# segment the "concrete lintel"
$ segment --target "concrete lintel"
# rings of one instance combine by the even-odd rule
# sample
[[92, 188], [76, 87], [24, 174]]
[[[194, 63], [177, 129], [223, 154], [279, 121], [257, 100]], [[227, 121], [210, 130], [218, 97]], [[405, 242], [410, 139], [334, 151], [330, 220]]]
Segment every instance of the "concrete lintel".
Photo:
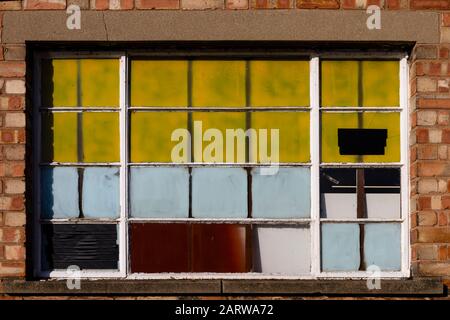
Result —
[[206, 11], [163, 11], [159, 10], [139, 11], [81, 11], [81, 30], [69, 30], [66, 26], [67, 14], [63, 11], [10, 11], [4, 13], [2, 39], [4, 43], [23, 43], [27, 41], [372, 41], [376, 42], [385, 41], [408, 41], [420, 43], [439, 43], [439, 12], [405, 11], [381, 11], [381, 30], [369, 30], [366, 25], [368, 14], [362, 10], [292, 10]]

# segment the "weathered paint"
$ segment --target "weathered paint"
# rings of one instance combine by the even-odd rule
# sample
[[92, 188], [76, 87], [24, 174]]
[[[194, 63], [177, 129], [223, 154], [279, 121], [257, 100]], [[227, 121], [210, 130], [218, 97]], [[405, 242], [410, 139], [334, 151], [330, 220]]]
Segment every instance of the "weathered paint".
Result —
[[321, 92], [322, 106], [327, 107], [394, 107], [399, 106], [399, 61], [323, 61], [321, 64], [321, 70], [322, 88]]
[[97, 167], [95, 168], [85, 168], [84, 171], [82, 197], [82, 206], [84, 217], [89, 218], [115, 218], [119, 217], [120, 210], [119, 199], [120, 195], [119, 184], [119, 168], [105, 168]]
[[241, 168], [194, 168], [192, 171], [192, 216], [198, 218], [247, 218], [247, 174], [245, 170]]
[[42, 161], [49, 162], [77, 162], [78, 153], [77, 130], [77, 114], [75, 113], [57, 112], [59, 113], [42, 113]]
[[257, 61], [250, 61], [250, 105], [254, 107], [287, 106], [309, 106], [309, 61], [256, 60]]
[[401, 242], [400, 238], [401, 232], [401, 225], [397, 223], [374, 223], [372, 224], [365, 224], [365, 229], [364, 250], [366, 266], [375, 265], [379, 267], [383, 271], [399, 271], [401, 268]]
[[131, 60], [131, 106], [178, 107], [186, 107], [188, 102], [188, 62], [177, 60]]
[[132, 217], [147, 218], [187, 218], [189, 214], [189, 173], [187, 168], [173, 168], [157, 167], [149, 168], [135, 167], [130, 169], [130, 214]]
[[311, 250], [310, 243], [310, 229], [305, 227], [265, 226], [255, 226], [253, 229], [253, 272], [284, 274], [285, 275], [297, 275], [310, 273], [310, 254]]
[[[310, 121], [309, 112], [262, 112], [258, 111], [251, 114], [251, 127], [258, 131], [261, 129], [267, 129], [267, 149], [269, 153], [273, 142], [270, 140], [270, 130], [275, 129], [279, 129], [279, 162], [310, 162], [310, 138], [309, 134], [310, 130]], [[259, 162], [262, 162], [260, 157], [254, 154], [252, 159], [258, 159]], [[262, 148], [258, 144], [258, 149]]]
[[210, 106], [219, 107], [245, 107], [246, 103], [246, 74], [245, 61], [207, 60], [194, 60], [192, 63], [192, 103], [194, 107], [206, 107]]
[[321, 235], [322, 245], [321, 249], [322, 267], [322, 271], [355, 271], [359, 269], [360, 262], [359, 225], [355, 223], [324, 223], [321, 227]]
[[171, 156], [172, 148], [180, 142], [171, 140], [172, 132], [177, 129], [187, 129], [187, 112], [132, 112], [130, 122], [131, 141], [130, 152], [131, 162], [172, 162]]
[[366, 112], [362, 114], [362, 128], [373, 129], [387, 129], [388, 134], [386, 142], [385, 155], [366, 155], [362, 156], [350, 155], [341, 155], [339, 150], [337, 130], [340, 128], [358, 128], [358, 113], [338, 113], [324, 112], [322, 115], [322, 139], [321, 153], [323, 162], [367, 162], [371, 163], [376, 162], [400, 162], [400, 113], [395, 112], [389, 113], [384, 113]]
[[57, 167], [55, 168], [45, 167], [41, 169], [41, 217], [45, 219], [66, 218], [77, 218], [79, 215], [79, 210], [78, 177], [77, 168], [67, 167]]
[[261, 175], [259, 169], [252, 169], [252, 217], [257, 218], [305, 218], [310, 216], [310, 168], [279, 168], [278, 172], [273, 175]]
[[83, 113], [82, 118], [83, 148], [84, 162], [114, 162], [119, 161], [119, 113], [95, 112]]

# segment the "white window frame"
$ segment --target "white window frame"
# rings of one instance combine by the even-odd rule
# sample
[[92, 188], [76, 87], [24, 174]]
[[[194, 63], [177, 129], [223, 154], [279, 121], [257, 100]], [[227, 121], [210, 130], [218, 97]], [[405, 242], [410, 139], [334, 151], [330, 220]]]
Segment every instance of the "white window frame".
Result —
[[[373, 52], [369, 53], [341, 52], [303, 52], [283, 54], [279, 52], [267, 55], [268, 58], [288, 57], [294, 59], [310, 59], [310, 106], [304, 109], [310, 113], [310, 163], [295, 165], [311, 168], [311, 218], [299, 219], [199, 219], [195, 218], [177, 219], [141, 218], [137, 219], [128, 217], [128, 180], [129, 174], [128, 149], [129, 110], [130, 110], [128, 89], [130, 58], [147, 56], [166, 57], [167, 53], [147, 53], [140, 51], [135, 55], [131, 52], [118, 51], [112, 52], [53, 52], [35, 52], [33, 58], [33, 108], [32, 112], [33, 122], [33, 222], [33, 254], [34, 276], [40, 278], [55, 278], [64, 279], [72, 277], [65, 270], [46, 271], [41, 269], [40, 169], [41, 121], [40, 117], [41, 91], [41, 59], [46, 58], [117, 58], [120, 62], [120, 108], [107, 110], [119, 113], [120, 129], [120, 163], [102, 163], [101, 165], [111, 165], [120, 166], [120, 217], [114, 221], [90, 220], [96, 223], [118, 223], [119, 259], [119, 270], [81, 270], [79, 277], [97, 279], [107, 278], [128, 279], [298, 279], [362, 279], [373, 277], [373, 273], [365, 271], [345, 272], [321, 272], [321, 244], [320, 233], [321, 223], [325, 221], [338, 223], [343, 221], [363, 223], [372, 222], [401, 222], [401, 270], [393, 272], [383, 271], [377, 275], [381, 278], [390, 279], [406, 278], [410, 276], [409, 201], [409, 134], [410, 128], [408, 106], [409, 78], [408, 55], [403, 52]], [[401, 161], [397, 163], [381, 163], [343, 164], [348, 167], [393, 167], [400, 168], [401, 178], [401, 215], [399, 219], [373, 219], [336, 221], [320, 218], [320, 167], [325, 166], [342, 166], [342, 163], [320, 163], [320, 114], [322, 109], [320, 105], [320, 62], [321, 58], [334, 59], [399, 59], [400, 80], [399, 93], [401, 106], [393, 108], [364, 108], [365, 111], [396, 111], [400, 113], [401, 149]], [[199, 222], [232, 222], [246, 224], [276, 223], [283, 224], [309, 225], [311, 248], [310, 261], [311, 273], [307, 275], [289, 275], [250, 273], [130, 273], [128, 249], [129, 245], [128, 226], [131, 221], [165, 221], [170, 222], [180, 221]], [[247, 52], [236, 56], [252, 58], [256, 55]], [[56, 223], [66, 223], [69, 219], [51, 219]], [[105, 108], [91, 109], [82, 112], [105, 111]], [[76, 108], [58, 108], [58, 112], [72, 110]], [[208, 164], [190, 163], [191, 166], [208, 166]], [[227, 59], [223, 54], [217, 53], [218, 59]], [[354, 109], [346, 107], [345, 111], [354, 111]], [[188, 54], [179, 56], [185, 58]]]

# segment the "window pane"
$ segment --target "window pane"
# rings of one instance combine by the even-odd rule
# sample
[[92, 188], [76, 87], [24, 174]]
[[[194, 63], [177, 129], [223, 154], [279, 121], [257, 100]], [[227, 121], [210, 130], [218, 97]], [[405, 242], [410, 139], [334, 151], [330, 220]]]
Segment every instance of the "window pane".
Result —
[[83, 120], [82, 121], [83, 125], [82, 129], [83, 135], [83, 148], [84, 162], [116, 162], [120, 160], [119, 151], [119, 116], [117, 113], [97, 112], [82, 113]]
[[321, 63], [322, 99], [322, 106], [327, 107], [392, 107], [399, 106], [399, 61], [324, 61]]
[[309, 228], [305, 227], [271, 226], [255, 226], [253, 236], [253, 267], [255, 272], [270, 273], [275, 273], [287, 275], [304, 274], [310, 273], [310, 253], [311, 249]]
[[[370, 169], [368, 168], [352, 169], [348, 168], [332, 168], [328, 169], [321, 169], [321, 217], [332, 219], [356, 219], [358, 205], [361, 206], [362, 218], [378, 218], [395, 219], [400, 217], [400, 174], [399, 169], [377, 168]], [[358, 173], [359, 169], [363, 171], [364, 181], [360, 181], [365, 188], [361, 189], [357, 189]], [[365, 193], [360, 198], [363, 202], [357, 204], [357, 194], [358, 190]]]
[[399, 61], [362, 61], [362, 76], [363, 106], [368, 107], [392, 107], [399, 106]]
[[119, 94], [120, 90], [119, 73], [119, 59], [81, 59], [81, 105], [87, 107], [114, 107], [119, 106]]
[[78, 162], [77, 122], [77, 113], [59, 113], [42, 113], [42, 160], [45, 162]]
[[245, 61], [214, 61], [192, 61], [192, 102], [194, 107], [206, 107], [210, 106], [219, 107], [244, 107], [246, 104], [246, 98], [245, 93], [246, 87], [245, 80], [246, 78]]
[[[194, 129], [193, 136], [193, 152], [195, 162], [226, 162], [230, 163], [245, 162], [245, 135], [246, 114], [242, 112], [193, 112], [193, 125]], [[237, 129], [241, 131], [240, 138], [235, 138], [233, 134], [238, 133]], [[231, 135], [227, 138], [227, 129]]]
[[[131, 162], [172, 162], [172, 152], [175, 146], [185, 141], [187, 148], [189, 147], [189, 141], [181, 140], [172, 141], [171, 138], [174, 131], [178, 129], [187, 130], [187, 112], [131, 112], [131, 148]], [[187, 160], [187, 154], [184, 154], [184, 159]]]
[[381, 270], [388, 271], [399, 271], [401, 268], [401, 242], [400, 238], [401, 232], [401, 224], [385, 223], [365, 224], [364, 249], [365, 263], [367, 267], [371, 265], [377, 265]]
[[120, 211], [120, 207], [119, 200], [120, 196], [119, 183], [119, 168], [105, 168], [97, 167], [95, 168], [85, 168], [83, 174], [83, 180], [82, 202], [83, 214], [85, 218], [115, 218], [119, 217]]
[[[251, 148], [251, 155], [252, 159], [258, 159], [258, 162], [264, 163], [268, 163], [267, 157], [272, 155], [272, 148], [275, 154], [278, 148], [279, 162], [310, 162], [309, 127], [309, 112], [251, 112], [251, 120], [252, 128], [258, 132], [258, 148]], [[273, 129], [279, 129], [279, 148], [273, 147], [271, 138]], [[262, 143], [261, 136], [266, 137], [267, 144]], [[267, 131], [265, 135], [261, 129], [266, 129]]]
[[78, 105], [77, 90], [77, 80], [78, 68], [79, 66], [77, 60], [73, 59], [55, 59], [51, 60], [43, 60], [41, 65], [42, 73], [42, 89], [41, 93], [42, 97], [42, 107], [54, 107], [59, 106], [70, 107], [74, 107]]
[[75, 265], [83, 269], [118, 269], [118, 249], [117, 226], [114, 224], [53, 224], [42, 226], [42, 242], [44, 257], [42, 264], [43, 270], [62, 269], [66, 270], [70, 265]]
[[192, 227], [193, 240], [192, 244], [193, 260], [193, 272], [246, 272], [250, 271], [250, 265], [248, 255], [251, 254], [247, 249], [247, 238], [248, 226], [243, 225], [221, 224], [194, 224]]
[[360, 264], [360, 229], [358, 224], [354, 223], [336, 223], [334, 224], [329, 223], [321, 225], [321, 237], [322, 245], [321, 249], [322, 257], [322, 271], [358, 271]]
[[250, 79], [251, 83], [250, 98], [251, 106], [259, 107], [260, 106], [309, 106], [309, 90], [309, 61], [275, 61], [250, 61]]
[[130, 260], [132, 272], [152, 273], [163, 272], [190, 272], [189, 258], [190, 250], [189, 233], [190, 225], [178, 223], [169, 224], [149, 223], [132, 223], [130, 226]]
[[357, 107], [358, 105], [358, 74], [359, 74], [357, 61], [321, 61], [321, 105], [324, 107], [342, 106]]
[[219, 168], [192, 168], [192, 216], [198, 218], [247, 218], [247, 173], [245, 169], [239, 168]]
[[400, 113], [377, 113], [373, 112], [355, 113], [338, 113], [324, 112], [322, 115], [322, 162], [400, 162]]
[[130, 169], [130, 208], [132, 217], [171, 218], [187, 218], [189, 213], [189, 173], [187, 168], [164, 168], [162, 167], [148, 168], [135, 167]]
[[260, 169], [252, 169], [252, 217], [257, 218], [305, 218], [310, 216], [310, 172], [309, 168], [279, 168], [277, 173], [273, 175], [261, 175]]
[[188, 88], [187, 84], [188, 74], [188, 61], [166, 60], [133, 60], [131, 63], [131, 106], [151, 106], [168, 107], [187, 106], [188, 96]]
[[78, 175], [77, 168], [69, 167], [59, 167], [53, 168], [47, 167], [41, 169], [41, 217], [45, 219], [60, 218], [77, 218], [79, 215], [78, 180]]
[[44, 107], [74, 107], [78, 106], [91, 107], [117, 107], [119, 104], [119, 59], [54, 59], [52, 60], [44, 60], [42, 66], [42, 103]]

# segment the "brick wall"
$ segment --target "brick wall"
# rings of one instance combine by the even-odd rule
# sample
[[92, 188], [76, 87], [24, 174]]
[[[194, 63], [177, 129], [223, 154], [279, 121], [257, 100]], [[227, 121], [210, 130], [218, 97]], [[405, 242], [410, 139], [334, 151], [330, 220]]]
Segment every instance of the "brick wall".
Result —
[[[27, 0], [23, 1], [0, 1], [0, 25], [3, 10], [65, 10], [67, 5], [76, 4], [83, 10], [136, 10], [147, 9], [182, 10], [244, 10], [277, 9], [303, 10], [326, 9], [346, 10], [363, 9], [370, 5], [375, 4], [386, 10], [431, 10], [441, 13], [441, 43], [425, 43], [417, 45], [411, 59], [411, 90], [410, 94], [411, 118], [411, 234], [413, 269], [413, 275], [450, 277], [450, 102], [450, 0], [134, 0]], [[25, 131], [25, 46], [2, 42], [0, 53], [0, 233], [0, 277], [23, 277], [25, 273], [25, 147], [26, 136], [30, 133]]]

